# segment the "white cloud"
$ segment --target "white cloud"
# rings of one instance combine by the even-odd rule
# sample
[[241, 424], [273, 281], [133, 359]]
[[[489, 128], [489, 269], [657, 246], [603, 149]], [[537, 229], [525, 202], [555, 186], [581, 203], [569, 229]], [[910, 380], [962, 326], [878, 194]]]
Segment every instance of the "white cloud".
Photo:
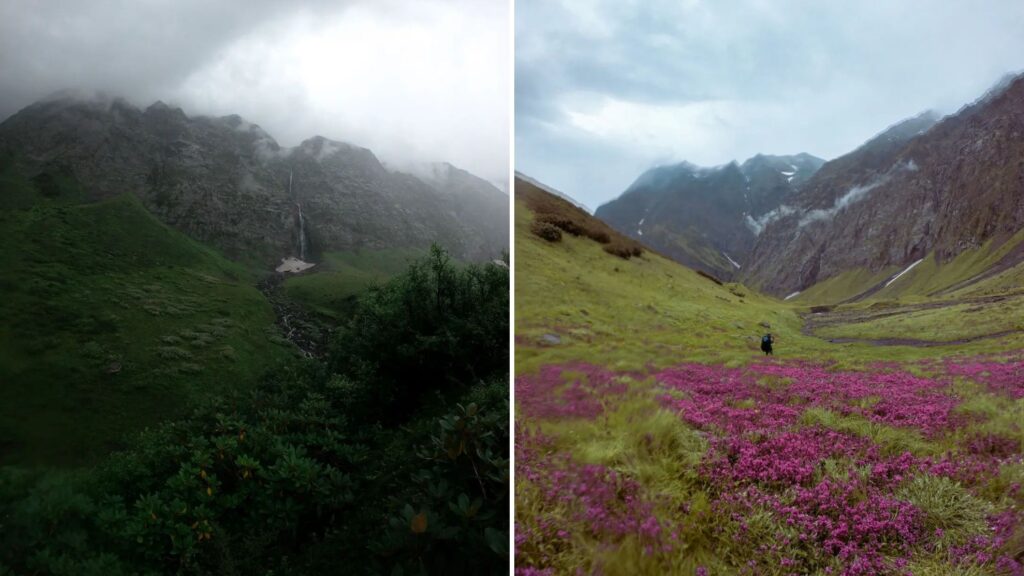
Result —
[[207, 2], [200, 0], [156, 0], [126, 4], [109, 0], [43, 3], [15, 0], [0, 4], [0, 113], [10, 113], [53, 91], [78, 86], [120, 94], [142, 107], [159, 98], [180, 105], [190, 114], [238, 114], [259, 125], [286, 147], [317, 134], [369, 147], [392, 165], [430, 161], [448, 161], [488, 179], [506, 179], [509, 158], [510, 90], [509, 4], [504, 0], [421, 0], [414, 2], [378, 0], [276, 2], [269, 0]]
[[738, 0], [734, 2], [651, 0], [646, 2], [598, 0], [581, 8], [574, 2], [519, 0], [516, 5], [516, 168], [596, 206], [621, 193], [640, 172], [656, 164], [688, 160], [705, 166], [744, 159], [757, 153], [784, 154], [807, 152], [828, 159], [849, 152], [886, 127], [928, 109], [950, 112], [979, 96], [1006, 72], [1024, 69], [1024, 4], [1015, 0], [995, 0], [979, 11], [971, 4], [908, 0], [850, 5], [798, 0]]

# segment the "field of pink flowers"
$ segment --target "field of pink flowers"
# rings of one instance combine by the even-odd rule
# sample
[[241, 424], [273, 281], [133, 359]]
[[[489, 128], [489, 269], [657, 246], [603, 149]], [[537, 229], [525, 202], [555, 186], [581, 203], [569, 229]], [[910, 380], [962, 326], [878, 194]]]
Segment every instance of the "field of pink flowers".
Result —
[[[517, 378], [515, 562], [517, 575], [645, 573], [720, 574], [995, 574], [1024, 575], [1024, 463], [1023, 456], [1024, 361], [1019, 356], [922, 362], [909, 367], [889, 362], [854, 371], [803, 362], [764, 362], [738, 368], [685, 363], [644, 375], [620, 374], [588, 364], [549, 366]], [[579, 456], [586, 441], [646, 429], [646, 418], [623, 423], [610, 417], [621, 403], [648, 401], [652, 412], [670, 412], [679, 430], [651, 429], [631, 451], [629, 464], [589, 461]], [[671, 438], [688, 433], [703, 452], [688, 460]], [[641, 471], [657, 464], [660, 482], [646, 486]], [[573, 422], [590, 424], [588, 433], [574, 433]]]

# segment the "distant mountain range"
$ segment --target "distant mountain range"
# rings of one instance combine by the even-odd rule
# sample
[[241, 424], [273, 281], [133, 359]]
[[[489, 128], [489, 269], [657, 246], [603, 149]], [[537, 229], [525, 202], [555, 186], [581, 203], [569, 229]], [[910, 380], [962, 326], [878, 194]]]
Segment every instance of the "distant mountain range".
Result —
[[735, 277], [744, 265], [759, 233], [774, 216], [776, 209], [820, 168], [825, 161], [807, 154], [772, 156], [758, 155], [739, 164], [735, 162], [712, 168], [704, 168], [686, 162], [654, 168], [645, 172], [618, 198], [599, 207], [594, 214], [623, 233], [639, 240], [666, 255], [686, 265], [725, 278]]
[[58, 94], [27, 107], [0, 124], [0, 154], [11, 157], [37, 178], [73, 178], [94, 201], [122, 194], [135, 195], [156, 217], [236, 259], [271, 266], [287, 255], [315, 259], [320, 252], [398, 247], [424, 247], [437, 241], [462, 260], [484, 260], [498, 256], [509, 247], [509, 197], [487, 181], [447, 164], [437, 164], [426, 177], [386, 169], [369, 149], [316, 136], [293, 148], [284, 148], [258, 126], [235, 115], [220, 117], [189, 117], [180, 109], [158, 102], [142, 110], [119, 98], [82, 98], [72, 94]]
[[[854, 151], [828, 162], [803, 154], [795, 156], [756, 156], [742, 163], [704, 169], [687, 163], [655, 168], [641, 175], [619, 198], [598, 208], [595, 214], [618, 229], [682, 263], [726, 278], [739, 280], [777, 296], [788, 296], [847, 271], [862, 270], [872, 274], [891, 269], [896, 273], [930, 255], [941, 265], [966, 251], [986, 247], [993, 251], [1024, 228], [1024, 76], [1009, 76], [978, 100], [946, 118], [930, 111], [891, 126]], [[1024, 260], [1024, 250], [1009, 250], [997, 266], [1002, 269]]]

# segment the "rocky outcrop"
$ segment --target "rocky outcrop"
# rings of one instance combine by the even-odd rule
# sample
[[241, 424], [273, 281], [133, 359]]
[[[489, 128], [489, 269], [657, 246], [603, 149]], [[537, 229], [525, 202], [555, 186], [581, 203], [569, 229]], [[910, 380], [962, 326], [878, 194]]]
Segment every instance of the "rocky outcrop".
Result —
[[741, 279], [779, 297], [805, 288], [849, 269], [864, 268], [876, 271], [893, 265], [903, 268], [932, 252], [942, 262], [992, 239], [999, 244], [1024, 226], [1024, 77], [1009, 78], [980, 100], [941, 120], [931, 112], [895, 125], [850, 154], [826, 163], [785, 205], [775, 220], [767, 224], [759, 237]]
[[654, 168], [644, 173], [618, 198], [599, 207], [594, 214], [621, 232], [688, 266], [724, 278], [733, 278], [741, 271], [756, 240], [756, 235], [779, 206], [825, 162], [806, 153], [790, 156], [757, 155], [740, 164], [735, 162], [712, 168], [699, 167], [686, 162]]
[[294, 148], [282, 148], [263, 130], [237, 116], [188, 118], [181, 110], [159, 102], [143, 110], [117, 98], [60, 94], [32, 105], [0, 124], [0, 152], [12, 156], [34, 174], [61, 173], [76, 179], [89, 198], [98, 200], [125, 193], [136, 195], [158, 218], [234, 258], [273, 267], [285, 256], [300, 256], [303, 237], [308, 244], [306, 258], [315, 260], [322, 251], [393, 247], [425, 247], [436, 241], [464, 260], [484, 260], [500, 255], [508, 246], [509, 197], [483, 180], [450, 166], [444, 178], [426, 179], [385, 168], [369, 150], [317, 136]]

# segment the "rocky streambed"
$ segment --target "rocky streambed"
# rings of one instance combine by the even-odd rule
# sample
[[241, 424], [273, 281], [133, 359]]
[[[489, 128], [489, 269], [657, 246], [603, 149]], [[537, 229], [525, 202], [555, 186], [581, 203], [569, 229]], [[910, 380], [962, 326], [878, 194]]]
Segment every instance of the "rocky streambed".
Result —
[[329, 338], [330, 330], [314, 319], [313, 315], [300, 305], [286, 297], [283, 292], [282, 285], [286, 276], [284, 273], [276, 272], [265, 276], [258, 284], [258, 288], [271, 304], [274, 310], [277, 325], [283, 338], [294, 344], [305, 357], [312, 358], [321, 358], [326, 354], [327, 344]]

